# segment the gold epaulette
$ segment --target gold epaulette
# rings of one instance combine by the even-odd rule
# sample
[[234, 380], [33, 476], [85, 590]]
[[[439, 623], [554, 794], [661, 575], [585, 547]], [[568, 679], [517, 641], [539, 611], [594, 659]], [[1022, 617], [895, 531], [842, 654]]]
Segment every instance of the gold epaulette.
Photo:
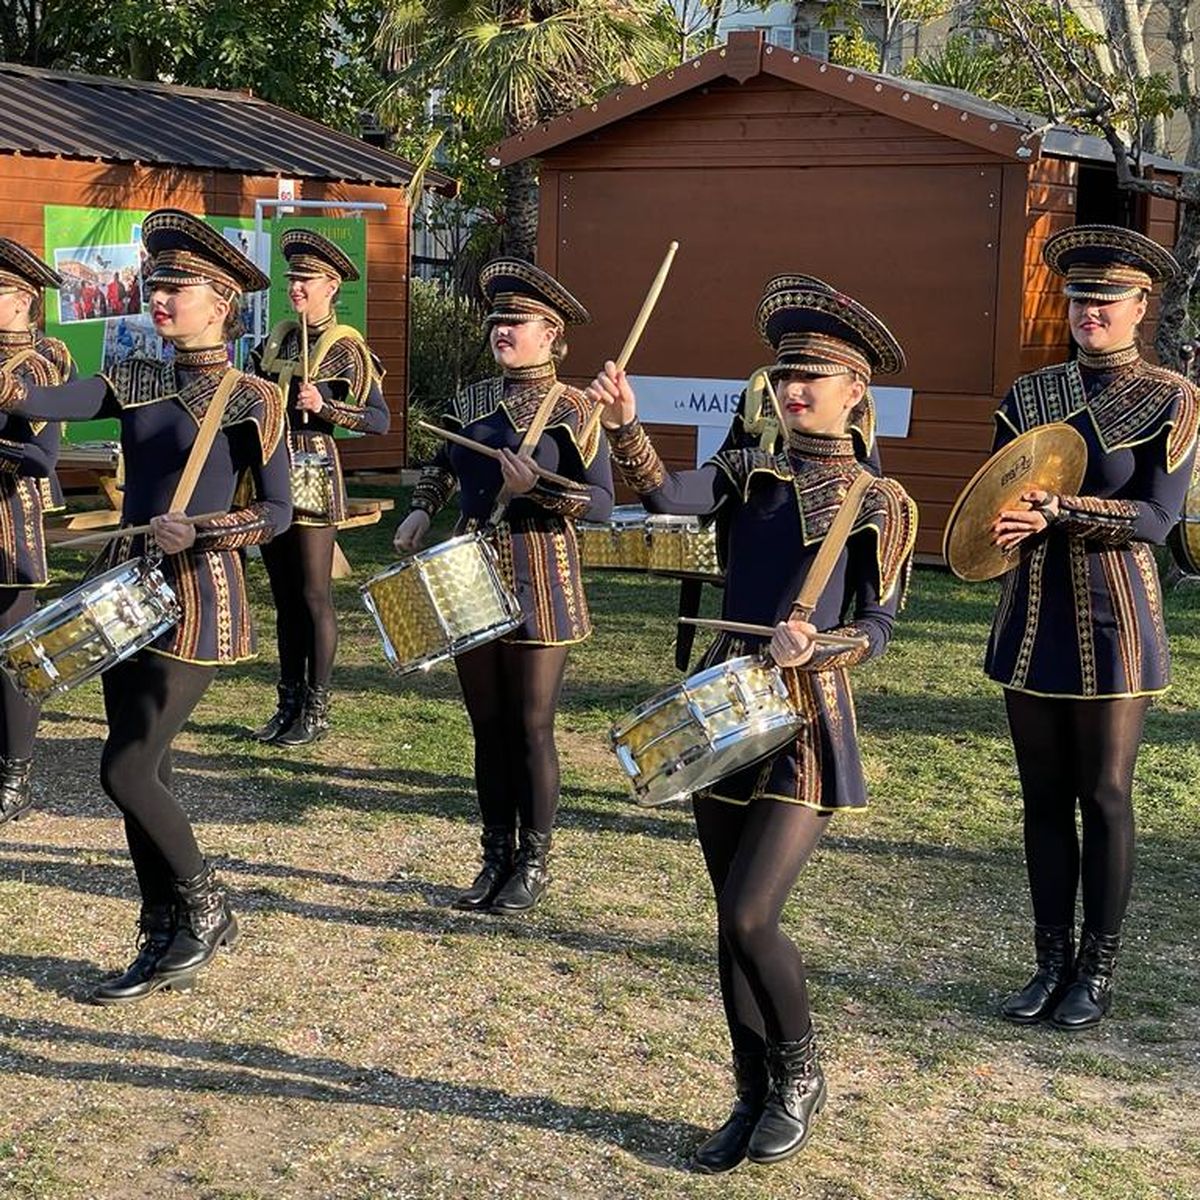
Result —
[[881, 601], [888, 601], [899, 586], [903, 590], [907, 584], [907, 578], [918, 530], [919, 512], [916, 504], [898, 481], [883, 476], [874, 480], [864, 499], [859, 519], [854, 530], [871, 527], [877, 535], [877, 557]]

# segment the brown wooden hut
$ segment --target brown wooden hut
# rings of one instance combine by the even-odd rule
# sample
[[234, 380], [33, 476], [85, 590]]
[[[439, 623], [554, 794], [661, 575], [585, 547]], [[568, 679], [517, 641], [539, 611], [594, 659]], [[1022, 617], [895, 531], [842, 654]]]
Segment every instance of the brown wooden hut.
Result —
[[[387, 210], [367, 212], [367, 338], [388, 371], [384, 389], [394, 417], [389, 435], [349, 441], [342, 448], [348, 469], [399, 467], [404, 462], [410, 218], [405, 189], [413, 177], [413, 165], [364, 141], [301, 117], [247, 94], [114, 79], [0, 64], [0, 232], [42, 253], [45, 204], [136, 210], [168, 205], [201, 214], [253, 217], [256, 199], [276, 199], [279, 179], [296, 180], [296, 200], [383, 201]], [[457, 184], [437, 172], [428, 172], [423, 185], [452, 196]], [[318, 215], [339, 216], [336, 208]]]
[[[752, 316], [764, 282], [779, 271], [809, 271], [859, 297], [887, 320], [908, 352], [908, 370], [895, 383], [914, 389], [908, 435], [881, 442], [886, 470], [902, 479], [922, 508], [921, 555], [939, 557], [942, 531], [952, 500], [990, 449], [993, 410], [1015, 375], [1067, 356], [1065, 301], [1039, 260], [1041, 245], [1050, 232], [1079, 221], [1127, 222], [1107, 145], [1065, 129], [1036, 129], [1033, 119], [961, 92], [845, 69], [765, 43], [758, 32], [732, 34], [727, 44], [632, 88], [626, 88], [498, 146], [495, 166], [535, 156], [540, 160], [539, 262], [581, 295], [595, 322], [573, 334], [570, 365], [581, 377], [616, 353], [669, 240], [682, 243], [670, 279], [630, 369], [645, 376], [742, 379], [768, 355], [752, 330]], [[1155, 199], [1136, 203], [1132, 224], [1169, 246], [1175, 242], [1175, 203]], [[675, 462], [694, 462], [696, 430], [683, 426], [659, 430]]]

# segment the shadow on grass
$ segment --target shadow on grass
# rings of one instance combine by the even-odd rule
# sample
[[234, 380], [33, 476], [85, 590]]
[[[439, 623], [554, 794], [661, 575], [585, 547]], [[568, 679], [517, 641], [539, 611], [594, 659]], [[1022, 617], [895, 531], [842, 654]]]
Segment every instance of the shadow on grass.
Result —
[[[251, 1043], [226, 1043], [84, 1028], [53, 1021], [21, 1019], [0, 1014], [0, 1037], [6, 1041], [0, 1060], [0, 1071], [13, 1076], [25, 1075], [74, 1082], [101, 1082], [149, 1089], [164, 1093], [212, 1094], [261, 1099], [305, 1100], [317, 1103], [364, 1105], [443, 1116], [461, 1117], [587, 1137], [619, 1147], [647, 1163], [687, 1171], [687, 1152], [707, 1132], [696, 1126], [634, 1111], [565, 1103], [538, 1094], [515, 1094], [491, 1088], [409, 1076], [387, 1068], [361, 1067], [332, 1058], [302, 1056]], [[30, 1042], [100, 1050], [106, 1056], [96, 1061], [56, 1059], [22, 1045]], [[180, 1065], [139, 1064], [128, 1061], [139, 1054], [180, 1059]]]
[[[543, 909], [529, 918], [460, 913], [449, 906], [461, 889], [409, 877], [362, 881], [343, 875], [214, 856], [211, 860], [228, 886], [240, 875], [304, 879], [386, 896], [420, 896], [425, 905], [414, 908], [375, 908], [295, 899], [269, 886], [247, 881], [245, 887], [229, 886], [231, 901], [238, 914], [283, 914], [314, 922], [434, 937], [461, 936], [550, 944], [583, 954], [636, 955], [687, 965], [707, 966], [712, 958], [708, 947], [671, 939], [641, 939], [588, 927], [554, 925]], [[0, 856], [0, 879], [21, 879], [25, 884], [67, 889], [81, 894], [128, 899], [132, 907], [138, 900], [132, 868], [113, 858], [111, 852], [26, 844], [5, 847], [15, 853], [35, 853], [54, 856], [51, 860]], [[102, 856], [107, 861], [79, 864], [74, 858]], [[253, 935], [252, 921], [243, 932]]]

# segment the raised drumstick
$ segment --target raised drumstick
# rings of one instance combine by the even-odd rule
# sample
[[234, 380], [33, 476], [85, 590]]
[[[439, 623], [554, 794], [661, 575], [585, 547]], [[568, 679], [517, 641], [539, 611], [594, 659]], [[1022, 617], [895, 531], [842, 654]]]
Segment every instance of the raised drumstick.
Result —
[[[664, 285], [679, 246], [678, 241], [672, 241], [653, 281], [622, 349], [615, 363], [618, 371], [624, 370], [632, 356], [653, 311]], [[590, 416], [581, 439], [581, 444], [585, 444], [594, 433], [599, 422], [603, 406], [598, 404]]]

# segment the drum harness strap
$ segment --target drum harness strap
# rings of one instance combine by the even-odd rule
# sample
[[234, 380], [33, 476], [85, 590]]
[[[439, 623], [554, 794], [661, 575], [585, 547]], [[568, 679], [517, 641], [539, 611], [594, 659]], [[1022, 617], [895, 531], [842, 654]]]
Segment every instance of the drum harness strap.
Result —
[[[532, 460], [534, 449], [542, 436], [558, 399], [566, 390], [566, 385], [557, 380], [547, 391], [540, 403], [523, 437], [517, 452], [518, 457]], [[507, 487], [502, 486], [487, 522], [488, 528], [494, 528], [501, 523], [512, 497]]]
[[839, 556], [849, 537], [865, 496], [875, 477], [865, 470], [858, 474], [851, 484], [815, 556], [792, 608], [792, 615], [806, 621], [810, 619], [828, 582]]

